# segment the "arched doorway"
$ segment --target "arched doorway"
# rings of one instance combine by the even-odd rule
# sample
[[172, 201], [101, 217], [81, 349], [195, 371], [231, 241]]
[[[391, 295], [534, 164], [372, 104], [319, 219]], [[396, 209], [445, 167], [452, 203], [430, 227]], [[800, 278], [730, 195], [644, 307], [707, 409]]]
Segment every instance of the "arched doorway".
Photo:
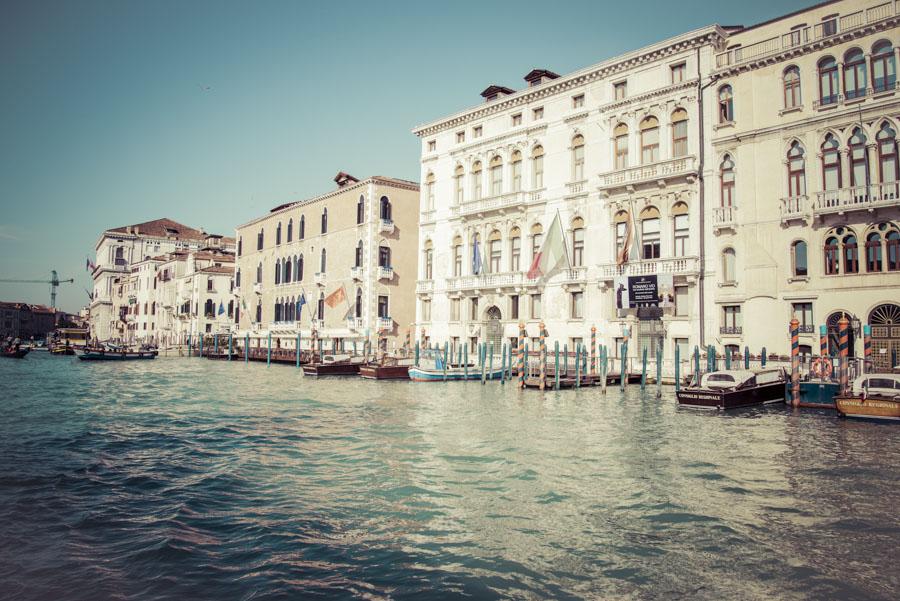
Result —
[[[833, 357], [839, 355], [839, 344], [840, 336], [838, 323], [842, 316], [846, 315], [849, 322], [852, 317], [848, 312], [836, 311], [831, 314], [826, 321], [827, 332], [828, 336], [828, 349], [829, 355]], [[855, 357], [855, 334], [852, 327], [848, 325], [848, 357]]]
[[871, 327], [873, 358], [873, 367], [875, 371], [889, 371], [893, 368], [892, 361], [894, 357], [900, 358], [900, 306], [890, 303], [885, 303], [874, 308], [869, 314], [868, 322]]
[[486, 318], [484, 342], [489, 345], [493, 343], [494, 352], [497, 353], [501, 349], [502, 343], [502, 329], [501, 320], [502, 316], [499, 307], [492, 306], [487, 309], [485, 314]]

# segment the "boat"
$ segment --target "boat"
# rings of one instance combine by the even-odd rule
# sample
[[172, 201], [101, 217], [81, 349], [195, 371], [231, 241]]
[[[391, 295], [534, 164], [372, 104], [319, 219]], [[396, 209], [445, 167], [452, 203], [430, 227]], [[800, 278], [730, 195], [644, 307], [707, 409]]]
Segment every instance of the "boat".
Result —
[[412, 359], [387, 358], [381, 362], [369, 362], [360, 366], [359, 374], [362, 378], [380, 380], [409, 380], [409, 370], [412, 363]]
[[150, 350], [130, 350], [123, 348], [86, 348], [78, 355], [79, 359], [87, 361], [116, 360], [148, 360], [155, 359], [158, 355], [158, 351], [154, 349]]
[[[434, 367], [414, 366], [409, 367], [409, 377], [411, 381], [422, 382], [473, 380], [480, 380], [482, 376], [481, 370], [477, 365], [471, 364], [467, 365], [451, 364], [444, 365], [442, 357], [438, 354], [431, 362]], [[485, 379], [492, 380], [500, 380], [506, 371], [502, 366], [492, 369], [485, 367]]]
[[304, 376], [336, 376], [355, 375], [359, 374], [363, 361], [362, 357], [356, 358], [347, 355], [323, 355], [321, 362], [315, 363], [308, 363], [302, 366]]
[[740, 370], [722, 370], [706, 373], [676, 393], [679, 404], [685, 406], [723, 410], [784, 401], [785, 397], [786, 372], [781, 368], [774, 369]]
[[31, 349], [27, 347], [22, 346], [18, 348], [3, 349], [0, 353], [3, 357], [12, 358], [16, 358], [20, 359], [25, 357]]
[[835, 403], [839, 416], [846, 417], [895, 421], [900, 420], [900, 374], [874, 373], [864, 375], [856, 378], [850, 391], [846, 394], [840, 394], [835, 397]]
[[63, 346], [59, 345], [54, 345], [50, 350], [50, 354], [60, 356], [71, 356], [76, 354], [74, 348], [67, 345]]

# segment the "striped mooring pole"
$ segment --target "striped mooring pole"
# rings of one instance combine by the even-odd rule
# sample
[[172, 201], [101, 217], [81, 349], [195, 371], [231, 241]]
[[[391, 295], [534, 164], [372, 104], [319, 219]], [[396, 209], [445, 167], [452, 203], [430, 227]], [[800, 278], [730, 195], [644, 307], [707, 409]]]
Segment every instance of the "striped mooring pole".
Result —
[[799, 320], [794, 316], [790, 322], [791, 352], [791, 380], [792, 384], [791, 401], [793, 407], [799, 407], [800, 399], [800, 383], [799, 336]]
[[526, 335], [524, 323], [520, 322], [519, 327], [518, 363], [518, 374], [520, 388], [524, 388], [525, 384], [525, 354], [526, 348], [525, 337]]
[[597, 329], [596, 326], [591, 326], [591, 336], [590, 359], [590, 372], [591, 376], [596, 376], [596, 333]]
[[539, 389], [543, 391], [545, 389], [545, 385], [547, 352], [545, 339], [546, 335], [545, 325], [542, 320], [539, 325], [540, 330], [539, 335], [540, 346], [539, 353], [539, 374], [540, 380], [539, 385]]
[[867, 324], [863, 326], [864, 350], [864, 360], [861, 374], [862, 373], [868, 373], [872, 358], [872, 349], [871, 326]]
[[839, 334], [839, 344], [840, 360], [841, 364], [840, 369], [840, 389], [843, 394], [847, 391], [848, 383], [848, 365], [847, 365], [849, 353], [849, 321], [844, 313], [838, 322]]
[[411, 329], [407, 328], [406, 330], [404, 346], [404, 356], [408, 357], [409, 355], [411, 343]]
[[513, 338], [510, 346], [510, 351], [508, 357], [509, 362], [508, 365], [509, 370], [508, 375], [510, 380], [512, 380], [514, 372], [517, 378], [518, 376], [518, 371], [514, 371], [513, 365], [513, 361], [514, 357], [518, 360], [520, 344], [518, 343], [519, 339], [517, 335], [517, 337]]

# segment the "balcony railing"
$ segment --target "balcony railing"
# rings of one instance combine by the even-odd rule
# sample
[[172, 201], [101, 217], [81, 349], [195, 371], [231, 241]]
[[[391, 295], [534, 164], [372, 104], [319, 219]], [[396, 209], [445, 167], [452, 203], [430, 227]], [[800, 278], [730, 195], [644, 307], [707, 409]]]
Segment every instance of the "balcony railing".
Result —
[[821, 40], [878, 22], [900, 13], [900, 3], [889, 1], [833, 19], [817, 24], [812, 27], [805, 27], [749, 45], [731, 49], [716, 55], [716, 68], [723, 68], [758, 59], [797, 47], [810, 42]]
[[500, 211], [509, 208], [516, 208], [526, 204], [524, 193], [519, 191], [473, 200], [467, 201], [458, 206], [457, 214], [461, 216], [466, 216], [494, 211]]
[[725, 335], [742, 335], [742, 326], [720, 326], [720, 334]]
[[446, 278], [448, 290], [467, 290], [483, 288], [504, 287], [535, 284], [537, 280], [528, 278], [524, 272], [504, 272], [500, 273], [494, 273]]
[[325, 285], [326, 278], [326, 274], [323, 272], [318, 272], [314, 274], [314, 282], [316, 285], [323, 286]]
[[361, 318], [351, 317], [347, 319], [347, 328], [354, 331], [359, 331], [363, 329], [363, 319]]
[[797, 328], [799, 329], [799, 333], [804, 334], [814, 334], [815, 332], [815, 325], [801, 325]]
[[351, 279], [355, 281], [361, 281], [363, 278], [363, 268], [359, 266], [353, 266], [350, 270]]
[[564, 270], [563, 275], [563, 280], [566, 282], [584, 282], [587, 275], [587, 267], [583, 266], [576, 266]]
[[640, 166], [613, 171], [600, 176], [600, 188], [612, 188], [637, 184], [663, 178], [696, 173], [696, 162], [693, 156], [687, 156]]
[[699, 261], [697, 257], [692, 256], [688, 257], [677, 257], [646, 260], [619, 265], [614, 263], [600, 265], [600, 274], [603, 279], [609, 280], [621, 275], [631, 276], [659, 274], [690, 275], [699, 273]]
[[808, 197], [805, 195], [783, 198], [781, 198], [781, 220], [784, 222], [794, 219], [800, 219], [804, 218], [808, 210]]
[[391, 317], [378, 317], [378, 331], [392, 331], [394, 327], [394, 323]]
[[394, 223], [391, 219], [380, 218], [379, 223], [379, 233], [392, 234], [395, 228]]
[[580, 180], [582, 181], [571, 182], [566, 184], [566, 191], [567, 195], [571, 195], [580, 194], [584, 192], [586, 186], [587, 180]]
[[383, 280], [389, 280], [393, 279], [394, 273], [393, 268], [389, 266], [378, 266], [378, 279]]
[[732, 205], [733, 206], [713, 207], [713, 224], [716, 229], [727, 228], [736, 226], [736, 215], [737, 207]]
[[431, 278], [426, 280], [418, 280], [416, 287], [416, 292], [420, 294], [425, 293], [429, 293], [433, 292], [434, 288], [434, 282]]
[[430, 223], [435, 221], [436, 215], [436, 210], [433, 209], [429, 210], [423, 210], [420, 215], [420, 223], [424, 224], [425, 223]]
[[848, 211], [861, 210], [870, 210], [878, 208], [896, 206], [900, 197], [900, 182], [889, 182], [878, 184], [872, 184], [868, 186], [858, 186], [818, 192], [813, 208], [813, 213], [817, 215], [834, 214], [842, 214]]

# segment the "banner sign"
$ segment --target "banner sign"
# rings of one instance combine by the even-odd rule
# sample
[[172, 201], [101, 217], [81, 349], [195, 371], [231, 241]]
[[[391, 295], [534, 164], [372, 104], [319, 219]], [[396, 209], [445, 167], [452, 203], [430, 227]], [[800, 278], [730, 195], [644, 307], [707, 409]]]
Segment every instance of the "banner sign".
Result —
[[[672, 274], [652, 274], [636, 276], [616, 276], [614, 283], [614, 290], [617, 313], [619, 317], [637, 314], [637, 309], [653, 307], [660, 308], [659, 314], [671, 313], [674, 308], [675, 298], [675, 292]], [[657, 311], [646, 311], [640, 316], [653, 318], [657, 316]]]

